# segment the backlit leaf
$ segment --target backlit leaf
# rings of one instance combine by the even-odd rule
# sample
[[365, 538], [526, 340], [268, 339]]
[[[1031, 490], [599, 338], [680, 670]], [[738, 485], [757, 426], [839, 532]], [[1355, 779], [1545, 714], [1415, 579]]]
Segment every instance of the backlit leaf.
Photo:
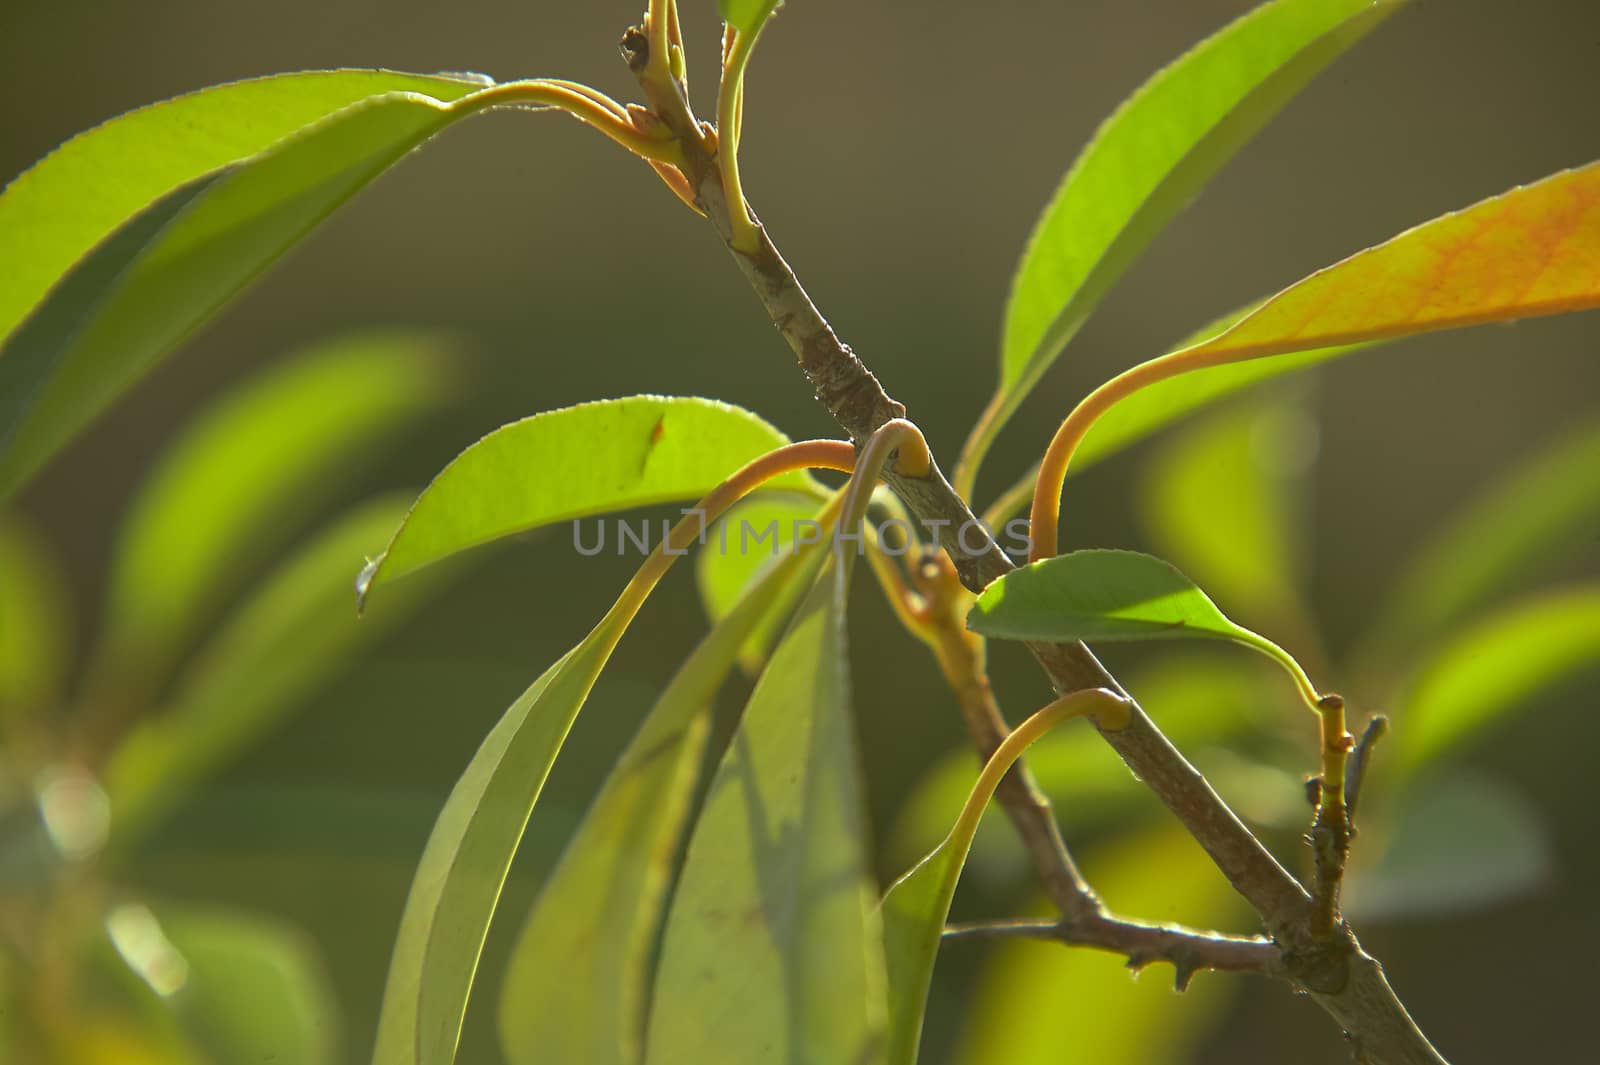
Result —
[[1015, 570], [992, 582], [978, 598], [968, 617], [968, 628], [987, 636], [1009, 639], [1059, 642], [1170, 639], [1218, 639], [1246, 645], [1276, 660], [1308, 691], [1310, 687], [1293, 658], [1271, 641], [1230, 621], [1194, 583], [1166, 561], [1137, 552], [1096, 548], [1054, 557]]
[[[816, 522], [820, 505], [815, 497], [791, 493], [758, 493], [734, 508], [709, 531], [708, 542], [696, 555], [696, 577], [702, 603], [713, 622], [725, 616], [760, 577], [782, 561], [798, 538], [821, 534]], [[784, 604], [767, 612], [750, 635], [739, 657], [741, 668], [753, 675], [758, 674], [800, 596], [804, 594], [804, 586], [787, 584]]]
[[1509, 900], [1536, 890], [1551, 872], [1551, 848], [1542, 814], [1525, 799], [1492, 777], [1455, 772], [1438, 779], [1427, 778], [1397, 797], [1392, 809], [1393, 819], [1362, 835], [1362, 845], [1354, 854], [1355, 865], [1347, 880], [1345, 909], [1361, 922], [1446, 918]]
[[0, 515], [0, 737], [18, 721], [47, 711], [58, 698], [71, 649], [70, 596], [59, 561], [42, 539], [32, 530], [6, 515]]
[[449, 101], [486, 86], [487, 80], [448, 75], [424, 76], [368, 68], [283, 74], [218, 85], [133, 110], [74, 137], [10, 182], [0, 194], [0, 260], [7, 263], [6, 285], [0, 289], [0, 337], [7, 336], [70, 268], [123, 224], [181, 186], [262, 151], [311, 124], [364, 99], [385, 93], [414, 92]]
[[114, 675], [98, 678], [119, 687], [159, 683], [165, 667], [251, 567], [317, 510], [378, 446], [444, 395], [442, 343], [419, 333], [364, 333], [328, 342], [289, 363], [269, 369], [203, 412], [170, 447], [129, 509], [113, 562], [98, 670]]
[[263, 1061], [296, 1062], [305, 1065], [330, 1065], [341, 1060], [336, 996], [316, 954], [315, 945], [300, 932], [257, 915], [167, 905], [158, 908], [162, 929], [183, 960], [186, 979], [169, 1000], [183, 1028], [216, 1065], [256, 1065]]
[[1442, 527], [1417, 553], [1415, 564], [1400, 577], [1378, 628], [1394, 640], [1433, 636], [1547, 558], [1563, 558], [1593, 542], [1596, 528], [1600, 528], [1600, 421], [1590, 421], [1564, 433], [1501, 480]]
[[982, 769], [948, 835], [932, 851], [888, 888], [881, 905], [888, 983], [889, 1065], [916, 1065], [934, 964], [959, 879], [983, 814], [1001, 780], [1027, 746], [1069, 717], [1105, 713], [1126, 715], [1128, 701], [1106, 689], [1088, 689], [1062, 697], [1018, 725]]
[[650, 1019], [647, 1061], [712, 1065], [858, 1063], [874, 1065], [884, 1053], [884, 965], [875, 891], [867, 850], [843, 631], [848, 564], [832, 560], [767, 665], [714, 780], [694, 832], [668, 919]]
[[725, 22], [742, 32], [750, 32], [760, 29], [776, 10], [783, 4], [784, 0], [718, 0], [718, 8]]
[[141, 721], [111, 757], [104, 780], [113, 810], [113, 842], [128, 847], [184, 793], [276, 723], [353, 654], [387, 634], [439, 586], [433, 582], [421, 584], [381, 617], [358, 619], [349, 605], [349, 573], [375, 537], [382, 537], [404, 511], [402, 497], [386, 497], [361, 504], [289, 559], [231, 616], [178, 679], [171, 705]]
[[1303, 492], [1295, 478], [1304, 473], [1316, 447], [1316, 425], [1301, 405], [1278, 398], [1234, 407], [1185, 429], [1165, 442], [1146, 467], [1137, 498], [1143, 523], [1156, 549], [1179, 564], [1200, 583], [1253, 615], [1278, 621], [1304, 613], [1298, 592], [1306, 536]]
[[1284, 290], [1216, 337], [1181, 350], [1198, 364], [1231, 361], [1415, 334], [1429, 331], [1580, 310], [1600, 305], [1600, 163], [1591, 163], [1512, 190], [1425, 223], [1318, 272]]
[[[119, 213], [84, 227], [70, 223], [50, 272], [32, 285], [40, 290], [61, 278], [36, 307], [28, 296], [19, 322], [0, 347], [0, 498], [12, 491], [79, 430], [328, 214], [423, 141], [473, 109], [452, 107], [449, 102], [485, 86], [481, 82], [443, 78], [397, 82], [413, 91], [381, 91], [333, 111], [244, 157], [228, 156], [237, 146], [210, 149], [228, 165], [195, 173], [184, 165], [163, 167]], [[18, 251], [50, 238], [63, 207], [46, 187], [57, 169], [48, 160], [14, 187], [25, 190], [17, 224], [27, 223]], [[137, 149], [120, 138], [111, 146], [139, 157], [168, 149], [184, 157], [195, 152], [179, 124], [165, 138], [134, 132]], [[115, 183], [121, 156], [106, 159], [93, 152], [94, 164], [70, 154], [71, 201], [95, 195], [81, 187], [98, 166], [101, 181]], [[104, 234], [111, 234], [81, 261], [76, 258]], [[425, 85], [438, 96], [414, 91]]]
[[391, 959], [373, 1065], [445, 1065], [453, 1061], [467, 1002], [483, 945], [508, 869], [555, 757], [622, 631], [622, 625], [604, 622], [518, 698], [487, 737], [453, 789], [434, 826], [412, 884]]
[[1544, 689], [1591, 671], [1600, 663], [1600, 585], [1588, 584], [1558, 590], [1513, 606], [1478, 623], [1445, 645], [1422, 669], [1411, 691], [1400, 700], [1395, 717], [1399, 763], [1408, 768], [1418, 767], [1493, 726], [1503, 716], [1519, 709]]
[[1113, 285], [1172, 218], [1187, 206], [1214, 174], [1326, 66], [1401, 6], [1394, 0], [1279, 0], [1261, 6], [1207, 39], [1146, 82], [1102, 126], [1077, 159], [1035, 227], [1016, 274], [1006, 312], [996, 415], [982, 428], [987, 438], [976, 442], [974, 465], [991, 439]]
[[[788, 442], [784, 435], [754, 414], [721, 402], [688, 397], [637, 396], [582, 404], [529, 417], [498, 429], [466, 449], [439, 474], [419, 498], [382, 555], [362, 576], [361, 593], [456, 553], [517, 532], [607, 512], [653, 504], [699, 499], [749, 460]], [[805, 473], [792, 473], [770, 483], [809, 492], [814, 482]], [[596, 550], [620, 550], [620, 546], [602, 542]]]
[[754, 631], [767, 624], [795, 585], [804, 588], [815, 567], [801, 564], [803, 556], [788, 552], [728, 611], [680, 669], [619, 760], [548, 880], [518, 937], [502, 987], [499, 1015], [502, 1048], [513, 1065], [536, 1065], [548, 1060], [581, 1061], [589, 1065], [632, 1065], [643, 1060], [643, 1037], [651, 971], [648, 964], [665, 918], [668, 891], [698, 785], [716, 696]]

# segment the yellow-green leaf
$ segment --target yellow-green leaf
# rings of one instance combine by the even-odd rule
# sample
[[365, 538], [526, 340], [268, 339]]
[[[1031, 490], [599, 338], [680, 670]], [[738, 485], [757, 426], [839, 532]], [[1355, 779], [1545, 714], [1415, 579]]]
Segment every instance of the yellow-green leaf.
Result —
[[1424, 666], [1410, 692], [1400, 700], [1394, 719], [1399, 763], [1411, 770], [1475, 736], [1549, 686], [1593, 670], [1600, 661], [1600, 585], [1590, 584], [1561, 589], [1515, 605], [1484, 620], [1449, 642]]
[[[700, 498], [745, 463], [788, 442], [785, 436], [758, 416], [726, 403], [691, 397], [639, 396], [581, 404], [532, 416], [496, 430], [461, 452], [422, 493], [383, 553], [362, 575], [359, 588], [363, 598], [374, 588], [463, 550], [540, 526], [628, 508]], [[798, 471], [774, 480], [771, 485], [809, 492], [815, 482]], [[619, 551], [621, 545], [611, 539], [595, 547], [585, 538], [582, 549]]]
[[693, 835], [667, 923], [649, 1027], [647, 1061], [705, 1065], [771, 1065], [876, 1064], [884, 1053], [885, 995], [883, 947], [868, 850], [850, 699], [844, 630], [845, 587], [849, 568], [836, 553], [769, 662], [714, 779]]
[[551, 1060], [583, 1062], [587, 1065], [635, 1065], [642, 1060], [651, 957], [665, 917], [667, 895], [699, 782], [715, 699], [751, 635], [781, 610], [788, 593], [814, 572], [815, 551], [787, 553], [736, 601], [677, 673], [621, 757], [544, 886], [517, 939], [502, 986], [499, 1015], [502, 1048], [513, 1065], [536, 1065]]
[[969, 483], [990, 441], [1109, 290], [1167, 223], [1189, 204], [1207, 182], [1317, 74], [1401, 6], [1396, 0], [1275, 0], [1234, 21], [1148, 80], [1105, 122], [1074, 163], [1034, 229], [1013, 281], [1002, 337], [1000, 382], [992, 412], [964, 457], [961, 484]]
[[1425, 223], [1314, 274], [1283, 291], [1219, 335], [1183, 350], [1175, 357], [1210, 364], [1409, 335], [1422, 332], [1587, 309], [1600, 305], [1600, 163], [1591, 163], [1512, 190]]
[[1143, 524], [1155, 548], [1203, 585], [1251, 616], [1275, 622], [1302, 617], [1304, 608], [1299, 596], [1306, 532], [1303, 484], [1299, 481], [1315, 454], [1317, 427], [1301, 404], [1279, 397], [1230, 407], [1170, 437], [1147, 464], [1137, 497]]
[[442, 341], [422, 334], [391, 331], [357, 334], [324, 342], [285, 364], [265, 371], [205, 410], [167, 450], [129, 510], [114, 556], [96, 671], [102, 685], [149, 687], [159, 683], [167, 666], [249, 569], [313, 514], [382, 443], [446, 395]]
[[1432, 637], [1546, 558], [1563, 558], [1593, 542], [1600, 514], [1600, 420], [1592, 420], [1565, 431], [1452, 518], [1418, 551], [1413, 565], [1401, 575], [1376, 627], [1383, 642]]
[[[103, 145], [93, 132], [77, 150], [26, 174], [3, 198], [20, 197], [21, 205], [10, 210], [20, 233], [4, 260], [51, 242], [58, 226], [61, 247], [43, 257], [54, 265], [27, 285], [16, 322], [0, 344], [0, 497], [9, 493], [191, 332], [338, 206], [422, 142], [471, 110], [451, 104], [485, 84], [465, 79], [400, 77], [392, 88], [361, 96], [237, 157], [238, 143], [204, 148], [208, 129], [156, 123], [155, 112], [144, 113], [131, 132], [113, 124], [119, 135]], [[122, 152], [136, 160], [156, 158], [131, 201], [118, 200], [115, 213], [91, 209], [89, 223], [71, 222], [79, 198], [94, 203], [98, 184], [115, 184], [123, 166]], [[271, 108], [272, 86], [260, 83], [253, 98], [260, 108]], [[279, 87], [294, 94], [305, 84], [291, 80]], [[298, 118], [308, 109], [303, 101], [288, 110]], [[220, 122], [208, 100], [201, 110]], [[162, 124], [164, 137], [144, 127]]]

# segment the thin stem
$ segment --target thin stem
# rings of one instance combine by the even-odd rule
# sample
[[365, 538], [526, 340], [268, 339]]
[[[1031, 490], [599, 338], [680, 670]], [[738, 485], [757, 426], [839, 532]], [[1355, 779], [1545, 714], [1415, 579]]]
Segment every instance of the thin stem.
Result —
[[1121, 400], [1142, 389], [1187, 372], [1259, 357], [1249, 350], [1219, 351], [1198, 347], [1169, 353], [1133, 367], [1096, 388], [1073, 409], [1055, 433], [1040, 463], [1033, 496], [1030, 526], [1031, 543], [1030, 562], [1052, 557], [1058, 553], [1058, 526], [1061, 494], [1069, 464], [1076, 450], [1100, 416]]
[[[1005, 774], [1031, 745], [1061, 722], [1077, 716], [1094, 716], [1104, 728], [1115, 730], [1126, 726], [1129, 718], [1129, 704], [1126, 698], [1107, 689], [1080, 690], [1060, 697], [1026, 719], [1011, 732], [985, 763], [952, 828], [940, 846], [958, 848], [963, 858], [969, 849], [983, 814]], [[953, 863], [953, 873], [958, 874], [962, 862]]]
[[750, 214], [743, 192], [738, 159], [739, 141], [743, 107], [743, 82], [745, 70], [762, 31], [758, 28], [753, 31], [730, 31], [725, 40], [725, 54], [718, 100], [718, 139], [717, 160], [729, 213], [734, 248], [750, 251], [757, 245], [756, 224]]
[[894, 419], [886, 423], [871, 435], [855, 464], [855, 472], [847, 489], [841, 528], [852, 532], [862, 524], [878, 479], [892, 454], [896, 457], [895, 470], [906, 476], [926, 475], [931, 463], [931, 456], [925, 439], [919, 428], [904, 419]]
[[620, 104], [596, 90], [569, 82], [546, 79], [532, 79], [501, 84], [466, 96], [449, 105], [450, 109], [468, 114], [495, 107], [521, 104], [562, 110], [597, 130], [635, 154], [653, 162], [677, 166], [683, 162], [683, 153], [676, 139], [665, 129], [658, 133], [640, 130], [630, 122], [626, 109]]
[[978, 418], [964, 443], [952, 475], [952, 485], [956, 492], [965, 498], [972, 498], [979, 469], [1001, 426], [1001, 412], [1006, 399], [1003, 390], [997, 390]]
[[633, 617], [671, 565], [697, 541], [706, 527], [739, 500], [774, 478], [796, 470], [819, 469], [851, 472], [856, 468], [855, 450], [848, 442], [833, 440], [812, 440], [789, 444], [753, 460], [715, 488], [675, 525], [663, 542], [658, 545], [630, 580], [602, 624]]
[[1330, 693], [1319, 701], [1322, 770], [1320, 780], [1319, 799], [1311, 834], [1316, 874], [1316, 882], [1310, 928], [1313, 936], [1324, 938], [1331, 936], [1340, 924], [1340, 894], [1351, 839], [1351, 824], [1345, 798], [1346, 770], [1353, 739], [1347, 731], [1344, 700]]
[[1234, 936], [1214, 931], [1204, 931], [1173, 924], [1155, 924], [1104, 914], [1086, 920], [1050, 922], [1025, 920], [963, 923], [946, 928], [944, 939], [1029, 939], [1058, 941], [1068, 945], [1088, 947], [1126, 956], [1130, 968], [1139, 969], [1158, 960], [1174, 964], [1176, 988], [1183, 991], [1196, 970], [1243, 972], [1282, 976], [1282, 966], [1275, 943], [1263, 937]]

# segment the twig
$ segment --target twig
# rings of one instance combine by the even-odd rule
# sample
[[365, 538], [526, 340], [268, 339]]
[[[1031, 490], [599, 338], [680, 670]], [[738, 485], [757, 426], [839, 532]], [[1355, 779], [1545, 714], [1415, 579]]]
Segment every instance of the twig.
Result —
[[1233, 936], [1171, 924], [1156, 924], [1132, 920], [1102, 913], [1084, 920], [983, 922], [953, 925], [945, 930], [945, 939], [990, 938], [1020, 938], [1057, 941], [1076, 946], [1084, 946], [1126, 956], [1128, 967], [1136, 971], [1158, 961], [1174, 965], [1176, 990], [1185, 991], [1194, 973], [1203, 970], [1245, 972], [1282, 977], [1282, 964], [1277, 946], [1268, 938]]
[[1352, 837], [1355, 833], [1355, 820], [1357, 805], [1364, 784], [1372, 753], [1376, 745], [1387, 733], [1389, 722], [1385, 715], [1379, 714], [1370, 718], [1351, 756], [1347, 772], [1346, 797], [1347, 815], [1351, 822]]

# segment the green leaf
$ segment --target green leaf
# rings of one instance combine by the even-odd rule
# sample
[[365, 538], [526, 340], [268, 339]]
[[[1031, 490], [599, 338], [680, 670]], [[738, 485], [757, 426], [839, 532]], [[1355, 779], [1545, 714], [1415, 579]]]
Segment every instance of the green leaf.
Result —
[[610, 616], [521, 695], [491, 731], [453, 789], [432, 830], [411, 887], [390, 964], [373, 1065], [447, 1065], [454, 1060], [464, 1014], [485, 938], [513, 857], [558, 751], [624, 628]]
[[[380, 558], [361, 576], [362, 597], [374, 588], [465, 549], [540, 526], [633, 507], [700, 498], [745, 463], [788, 442], [784, 435], [752, 413], [717, 401], [687, 397], [637, 396], [582, 404], [529, 417], [496, 430], [466, 449], [441, 472], [422, 494]], [[770, 484], [810, 492], [814, 482], [804, 473], [791, 473]]]
[[1417, 554], [1414, 563], [1400, 578], [1376, 628], [1390, 636], [1382, 643], [1435, 635], [1545, 558], [1564, 558], [1592, 539], [1600, 521], [1600, 476], [1594, 475], [1600, 454], [1600, 421], [1592, 421], [1563, 433], [1444, 525]]
[[1395, 716], [1399, 763], [1409, 770], [1433, 760], [1495, 724], [1503, 716], [1522, 707], [1544, 689], [1592, 670], [1600, 660], [1600, 585], [1588, 584], [1562, 589], [1522, 602], [1485, 619], [1441, 648], [1423, 668]]
[[1193, 199], [1210, 178], [1317, 74], [1400, 6], [1398, 0], [1275, 0], [1236, 20], [1151, 78], [1108, 119], [1075, 162], [1036, 226], [1015, 276], [1005, 318], [997, 414], [985, 430], [993, 436], [1088, 317], [1097, 303], [1166, 224]]
[[889, 1062], [893, 1065], [916, 1065], [934, 964], [959, 878], [984, 813], [1001, 780], [1028, 746], [1069, 717], [1114, 713], [1126, 717], [1128, 701], [1106, 689], [1086, 689], [1061, 697], [1017, 726], [984, 765], [947, 837], [928, 855], [889, 887], [881, 906], [888, 981], [889, 1029]]
[[[1244, 987], [1235, 976], [1198, 973], [1184, 995], [1175, 994], [1165, 968], [1133, 978], [1121, 957], [1085, 949], [1068, 949], [1055, 942], [1011, 941], [998, 946], [984, 965], [974, 999], [960, 1008], [968, 1023], [953, 1060], [964, 1065], [1059, 1065], [1071, 1061], [1102, 1065], [1178, 1065], [1191, 1061], [1195, 1044], [1220, 1017], [1233, 993]], [[1221, 927], [1241, 916], [1237, 897], [1192, 838], [1174, 828], [1163, 826], [1086, 855], [1085, 864], [1099, 892], [1114, 911], [1150, 920], [1183, 922], [1200, 927]], [[971, 949], [952, 943], [946, 950]]]
[[[1264, 707], [1270, 705], [1273, 693], [1266, 685], [1277, 678], [1257, 660], [1196, 654], [1191, 651], [1170, 655], [1125, 680], [1126, 687], [1152, 715], [1175, 745], [1189, 752], [1262, 729]], [[1029, 749], [1026, 763], [1037, 785], [1059, 809], [1072, 810], [1074, 827], [1091, 832], [1119, 822], [1133, 810], [1143, 808], [1148, 792], [1099, 736], [1071, 728], [1049, 733]], [[974, 760], [970, 749], [959, 749], [936, 761], [919, 779], [898, 815], [891, 839], [893, 859], [901, 865], [928, 851], [942, 838], [961, 810], [973, 776]], [[1011, 829], [994, 819], [984, 819], [967, 866], [1021, 872], [1025, 869]]]
[[[154, 181], [114, 220], [101, 219], [86, 233], [74, 228], [45, 285], [104, 233], [112, 234], [67, 272], [0, 347], [0, 498], [12, 491], [86, 424], [329, 213], [430, 136], [472, 110], [447, 103], [484, 86], [480, 83], [444, 78], [406, 81], [411, 89], [427, 85], [439, 98], [414, 91], [393, 91], [365, 97], [221, 168], [184, 177], [147, 198]], [[38, 221], [7, 260], [44, 239], [62, 208], [53, 196], [34, 191], [15, 212]], [[167, 142], [153, 136], [137, 150], [123, 143], [118, 150], [145, 154]], [[21, 189], [32, 190], [56, 171], [42, 166]], [[122, 164], [95, 156], [102, 173], [120, 173]], [[85, 193], [82, 172], [70, 200]]]
[[725, 22], [742, 32], [752, 32], [760, 29], [782, 4], [785, 0], [718, 0], [718, 8]]
[[178, 680], [171, 706], [139, 723], [112, 755], [103, 778], [113, 812], [113, 841], [126, 848], [193, 785], [266, 731], [361, 648], [373, 644], [409, 615], [437, 585], [423, 584], [381, 619], [359, 620], [349, 606], [349, 572], [366, 547], [394, 525], [405, 507], [400, 497], [385, 497], [362, 504], [324, 531], [281, 566], [225, 624]]
[[362, 100], [385, 93], [414, 92], [449, 101], [487, 86], [488, 80], [458, 76], [423, 76], [386, 71], [353, 69], [284, 74], [219, 85], [137, 109], [77, 135], [9, 183], [0, 195], [0, 260], [7, 263], [7, 284], [0, 291], [0, 337], [8, 336], [70, 268], [126, 222], [178, 188], [263, 151], [309, 125]]
[[647, 1061], [739, 1065], [750, 1063], [873, 1063], [882, 1059], [884, 1031], [884, 965], [874, 883], [870, 870], [849, 695], [844, 616], [850, 554], [830, 563], [782, 641], [753, 693], [736, 736], [719, 767], [694, 832], [667, 923], [649, 1028]]
[[743, 646], [781, 610], [792, 588], [805, 586], [817, 554], [788, 553], [742, 596], [679, 670], [620, 759], [550, 876], [518, 937], [502, 987], [499, 1016], [502, 1046], [512, 1065], [533, 1065], [546, 1061], [580, 1061], [588, 1065], [626, 1065], [641, 1062], [651, 958], [665, 917], [668, 892], [691, 813], [691, 800], [699, 782], [716, 698]]
[[1169, 563], [1147, 554], [1098, 548], [1045, 559], [1013, 571], [991, 583], [977, 599], [968, 617], [968, 628], [987, 636], [1009, 639], [1053, 642], [1170, 639], [1215, 639], [1238, 643], [1263, 653], [1285, 667], [1311, 702], [1315, 702], [1314, 688], [1292, 656], [1271, 641], [1230, 621], [1199, 587]]
[[299, 931], [258, 915], [167, 905], [158, 909], [162, 929], [183, 960], [186, 978], [170, 999], [181, 1025], [214, 1065], [256, 1065], [264, 1061], [294, 1062], [300, 1065], [331, 1065], [340, 1060], [336, 995], [318, 959], [314, 945]]
[[71, 602], [61, 565], [46, 543], [30, 529], [8, 515], [0, 514], [0, 738], [13, 726], [51, 708], [59, 696], [71, 648]]
[[440, 400], [444, 392], [443, 346], [437, 339], [414, 333], [371, 332], [333, 340], [254, 378], [207, 410], [169, 449], [135, 501], [124, 524], [113, 563], [98, 673], [117, 688], [158, 683], [166, 667], [248, 569], [322, 506], [343, 481], [374, 455], [379, 445]]
[[1282, 620], [1302, 617], [1305, 611], [1297, 590], [1303, 573], [1304, 495], [1299, 480], [1315, 453], [1317, 429], [1308, 412], [1297, 402], [1273, 398], [1227, 409], [1168, 440], [1147, 465], [1138, 496], [1143, 523], [1154, 546], [1207, 587], [1256, 616]]
[[1491, 776], [1457, 772], [1407, 788], [1394, 804], [1394, 822], [1364, 832], [1346, 887], [1346, 909], [1361, 922], [1449, 917], [1526, 895], [1547, 881], [1552, 865], [1550, 842], [1540, 813], [1527, 800]]
[[[696, 581], [706, 613], [714, 622], [726, 616], [759, 579], [786, 558], [797, 536], [808, 536], [818, 517], [819, 503], [815, 497], [790, 493], [762, 492], [734, 507], [709, 533], [707, 545], [696, 556]], [[782, 603], [762, 616], [739, 654], [740, 667], [752, 675], [758, 674], [805, 588], [789, 583]]]

